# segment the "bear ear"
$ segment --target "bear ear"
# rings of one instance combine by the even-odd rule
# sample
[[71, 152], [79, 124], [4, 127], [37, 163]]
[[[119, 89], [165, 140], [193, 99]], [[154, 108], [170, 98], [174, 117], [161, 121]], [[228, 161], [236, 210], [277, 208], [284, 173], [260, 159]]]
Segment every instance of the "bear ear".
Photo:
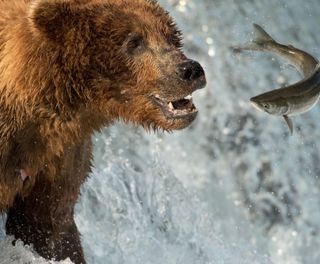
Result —
[[49, 37], [50, 39], [59, 40], [69, 31], [74, 23], [75, 15], [76, 11], [68, 0], [55, 0], [51, 1], [45, 0], [38, 0], [33, 2], [29, 15], [33, 25], [33, 28]]

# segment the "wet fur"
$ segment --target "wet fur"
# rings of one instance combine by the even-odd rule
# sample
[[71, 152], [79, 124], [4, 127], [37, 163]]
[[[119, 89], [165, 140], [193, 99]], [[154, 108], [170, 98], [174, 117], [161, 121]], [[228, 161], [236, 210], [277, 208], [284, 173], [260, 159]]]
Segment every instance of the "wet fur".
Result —
[[[73, 207], [78, 198], [80, 185], [84, 182], [90, 170], [91, 150], [91, 136], [93, 132], [119, 119], [141, 125], [148, 129], [174, 130], [183, 128], [190, 124], [193, 120], [171, 120], [164, 118], [162, 112], [147, 98], [151, 94], [159, 94], [173, 99], [189, 94], [192, 89], [186, 86], [173, 76], [176, 65], [186, 58], [180, 50], [180, 34], [170, 17], [155, 1], [139, 0], [54, 0], [50, 1], [2, 0], [0, 4], [0, 200], [0, 212], [8, 212], [7, 233], [14, 235], [27, 243], [31, 243], [42, 256], [59, 260], [69, 257], [76, 263], [85, 263], [77, 230], [73, 218]], [[123, 50], [126, 39], [131, 32], [139, 33], [147, 39], [148, 52], [140, 56], [128, 56]], [[24, 169], [29, 177], [24, 182], [19, 175], [19, 169]]]

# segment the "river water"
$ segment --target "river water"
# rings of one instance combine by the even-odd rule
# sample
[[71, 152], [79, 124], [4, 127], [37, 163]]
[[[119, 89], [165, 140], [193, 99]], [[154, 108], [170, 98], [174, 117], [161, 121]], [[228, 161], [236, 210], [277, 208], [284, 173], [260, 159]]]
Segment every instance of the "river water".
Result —
[[[318, 105], [309, 112], [294, 118], [295, 133], [291, 136], [283, 120], [257, 111], [248, 104], [248, 98], [281, 85], [295, 82], [300, 78], [296, 71], [281, 61], [267, 54], [249, 53], [235, 56], [230, 49], [232, 45], [243, 43], [252, 38], [252, 23], [259, 23], [279, 42], [296, 46], [320, 58], [318, 27], [320, 23], [320, 6], [318, 0], [299, 1], [271, 0], [160, 0], [161, 5], [168, 9], [184, 33], [186, 54], [203, 65], [207, 74], [208, 84], [206, 88], [194, 94], [194, 101], [199, 110], [198, 119], [187, 129], [169, 134], [149, 134], [141, 129], [119, 123], [95, 135], [95, 169], [87, 183], [82, 187], [82, 195], [76, 209], [76, 221], [80, 230], [88, 263], [129, 264], [232, 264], [273, 263], [277, 264], [320, 263], [320, 180], [319, 144], [320, 126], [316, 121], [320, 113]], [[10, 244], [12, 238], [3, 236], [4, 228], [0, 233], [0, 263], [47, 263], [21, 244], [15, 247]]]

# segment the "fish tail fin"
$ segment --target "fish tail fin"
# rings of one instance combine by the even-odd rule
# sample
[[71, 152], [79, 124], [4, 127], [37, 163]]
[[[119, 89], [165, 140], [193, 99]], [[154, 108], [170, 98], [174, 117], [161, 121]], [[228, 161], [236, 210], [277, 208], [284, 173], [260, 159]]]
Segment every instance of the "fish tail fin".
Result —
[[261, 51], [268, 50], [268, 46], [267, 44], [271, 42], [275, 42], [275, 41], [262, 27], [257, 24], [253, 24], [254, 32], [254, 39], [242, 46], [236, 46], [232, 47], [233, 52], [238, 53], [239, 53], [246, 50], [255, 51], [259, 50]]

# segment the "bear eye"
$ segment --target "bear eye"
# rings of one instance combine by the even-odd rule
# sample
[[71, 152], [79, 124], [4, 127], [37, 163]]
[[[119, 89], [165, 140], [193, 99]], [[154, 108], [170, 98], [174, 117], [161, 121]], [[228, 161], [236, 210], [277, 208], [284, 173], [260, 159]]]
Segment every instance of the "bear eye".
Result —
[[127, 52], [132, 55], [138, 54], [142, 53], [145, 49], [145, 42], [143, 37], [139, 35], [132, 35], [134, 36], [130, 36], [129, 40], [127, 42]]

